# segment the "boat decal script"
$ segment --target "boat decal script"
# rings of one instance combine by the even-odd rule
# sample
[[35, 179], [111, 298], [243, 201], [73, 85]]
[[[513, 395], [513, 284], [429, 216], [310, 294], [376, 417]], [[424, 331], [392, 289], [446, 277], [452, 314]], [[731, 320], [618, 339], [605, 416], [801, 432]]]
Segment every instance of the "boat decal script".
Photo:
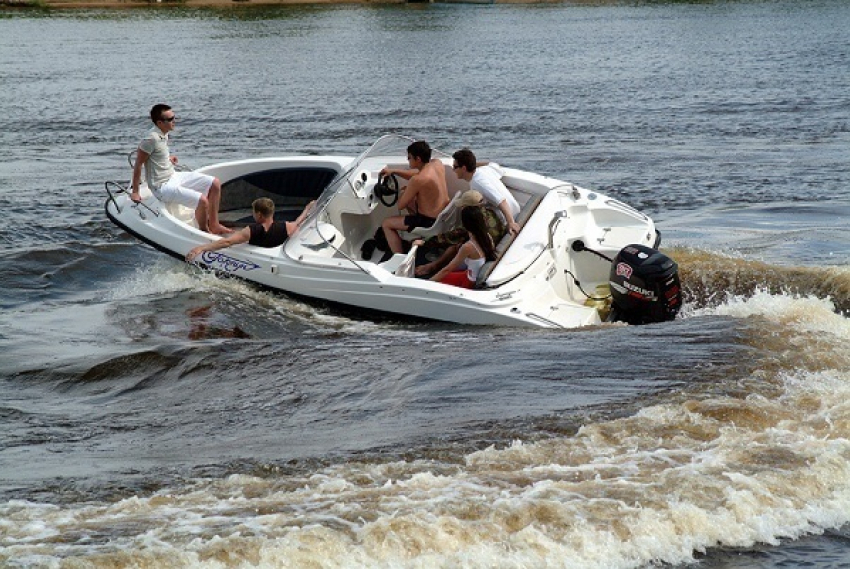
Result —
[[260, 265], [247, 261], [237, 259], [216, 251], [204, 251], [201, 257], [201, 261], [206, 265], [212, 268], [232, 273], [243, 271], [251, 271], [260, 268]]

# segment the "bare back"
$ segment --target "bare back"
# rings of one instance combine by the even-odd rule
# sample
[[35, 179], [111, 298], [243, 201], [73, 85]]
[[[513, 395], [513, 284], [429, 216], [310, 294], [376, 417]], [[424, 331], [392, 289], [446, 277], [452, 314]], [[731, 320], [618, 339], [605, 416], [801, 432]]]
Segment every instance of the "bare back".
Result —
[[416, 211], [421, 215], [436, 218], [439, 214], [449, 203], [445, 171], [445, 167], [439, 159], [432, 159], [415, 175], [411, 179], [399, 203], [399, 209], [415, 203]]

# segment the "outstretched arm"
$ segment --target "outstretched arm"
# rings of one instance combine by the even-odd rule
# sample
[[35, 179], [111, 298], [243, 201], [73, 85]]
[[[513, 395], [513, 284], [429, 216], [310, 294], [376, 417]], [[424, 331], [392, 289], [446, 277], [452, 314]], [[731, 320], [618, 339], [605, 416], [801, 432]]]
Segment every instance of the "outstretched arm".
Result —
[[298, 218], [292, 222], [285, 222], [287, 231], [287, 235], [293, 235], [297, 229], [301, 226], [308, 215], [315, 209], [316, 201], [314, 200], [307, 204], [304, 209], [301, 213]]
[[387, 176], [393, 174], [401, 177], [407, 180], [409, 180], [414, 176], [419, 173], [419, 170], [415, 169], [390, 168], [389, 166], [383, 168], [380, 172], [380, 176]]
[[248, 242], [250, 238], [250, 228], [246, 227], [228, 236], [206, 244], [198, 246], [189, 251], [186, 256], [186, 261], [191, 262], [204, 251], [211, 251], [225, 248], [234, 245]]

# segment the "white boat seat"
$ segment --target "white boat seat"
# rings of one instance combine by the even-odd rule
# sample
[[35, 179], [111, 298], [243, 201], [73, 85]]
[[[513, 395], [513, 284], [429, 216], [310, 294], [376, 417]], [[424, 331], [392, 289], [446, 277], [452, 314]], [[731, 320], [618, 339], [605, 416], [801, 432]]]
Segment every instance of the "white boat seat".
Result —
[[379, 265], [381, 267], [397, 276], [414, 278], [415, 274], [416, 245], [407, 253], [399, 253], [395, 254], [389, 259]]
[[175, 202], [165, 203], [167, 202], [162, 202], [167, 212], [177, 219], [193, 227], [197, 227], [197, 221], [195, 217], [195, 210]]
[[[475, 284], [475, 288], [483, 288], [488, 278], [510, 247], [516, 237], [508, 231], [499, 242], [496, 246], [496, 260], [487, 262], [482, 266]], [[519, 214], [515, 220], [519, 226], [521, 231], [545, 197], [545, 195], [532, 195], [523, 206]]]
[[440, 213], [432, 226], [426, 228], [418, 227], [405, 232], [401, 232], [406, 240], [411, 240], [419, 238], [428, 238], [443, 233], [460, 225], [460, 206], [458, 205], [462, 192], [458, 192], [444, 209]]
[[[194, 210], [178, 203], [171, 203], [161, 202], [165, 210], [172, 216], [180, 221], [197, 228], [198, 226]], [[152, 194], [146, 183], [143, 179], [139, 184], [140, 195], [144, 198]], [[132, 169], [134, 168], [136, 160], [138, 149], [132, 149], [127, 156], [127, 160]]]

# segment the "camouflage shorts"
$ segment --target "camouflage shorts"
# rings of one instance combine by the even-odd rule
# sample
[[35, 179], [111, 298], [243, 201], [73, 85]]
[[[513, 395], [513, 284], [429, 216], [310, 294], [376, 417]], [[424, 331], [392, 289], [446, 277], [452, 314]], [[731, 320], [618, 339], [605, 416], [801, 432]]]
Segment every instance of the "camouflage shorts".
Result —
[[[427, 239], [422, 247], [427, 251], [435, 251], [444, 250], [448, 247], [466, 242], [468, 239], [468, 232], [462, 227], [457, 227], [449, 231]], [[489, 208], [484, 207], [484, 217], [488, 228], [488, 232], [493, 240], [494, 245], [499, 243], [506, 231], [506, 227], [504, 223], [496, 212]]]

